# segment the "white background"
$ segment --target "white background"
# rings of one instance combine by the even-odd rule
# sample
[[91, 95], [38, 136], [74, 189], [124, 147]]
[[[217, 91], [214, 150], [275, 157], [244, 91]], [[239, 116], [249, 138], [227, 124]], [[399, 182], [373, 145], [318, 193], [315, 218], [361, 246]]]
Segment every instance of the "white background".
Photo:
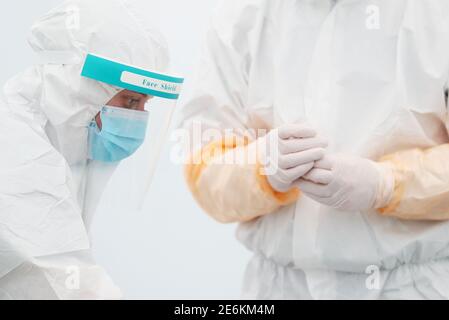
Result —
[[[217, 224], [205, 215], [194, 202], [187, 189], [182, 176], [182, 167], [169, 163], [167, 148], [160, 164], [144, 211], [139, 214], [109, 210], [105, 204], [108, 199], [104, 199], [94, 223], [93, 232], [93, 245], [95, 254], [100, 264], [106, 268], [114, 280], [123, 290], [127, 298], [149, 299], [205, 299], [238, 298], [244, 269], [250, 254], [234, 239], [235, 226]], [[189, 79], [194, 68], [212, 8], [216, 5], [217, 0], [167, 0], [163, 1], [145, 0], [138, 0], [152, 25], [158, 26], [169, 42], [173, 70]], [[28, 30], [34, 20], [61, 1], [53, 0], [17, 0], [3, 2], [0, 17], [1, 24], [0, 35], [2, 42], [0, 83], [4, 83], [10, 77], [33, 63], [33, 54], [26, 41]], [[188, 96], [189, 82], [187, 83], [185, 96]]]

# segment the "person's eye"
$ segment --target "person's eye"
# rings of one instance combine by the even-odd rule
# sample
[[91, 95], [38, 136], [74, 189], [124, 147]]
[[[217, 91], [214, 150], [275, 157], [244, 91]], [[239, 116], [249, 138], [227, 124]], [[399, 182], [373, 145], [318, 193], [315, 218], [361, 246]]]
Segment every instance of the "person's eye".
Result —
[[128, 104], [128, 108], [133, 109], [137, 109], [140, 103], [140, 99], [132, 98], [131, 97], [128, 101], [127, 106]]

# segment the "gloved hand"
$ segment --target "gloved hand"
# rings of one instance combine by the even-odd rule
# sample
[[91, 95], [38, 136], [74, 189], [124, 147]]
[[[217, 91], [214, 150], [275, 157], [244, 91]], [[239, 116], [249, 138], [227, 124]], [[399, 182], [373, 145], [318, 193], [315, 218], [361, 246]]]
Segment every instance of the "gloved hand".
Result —
[[339, 155], [326, 155], [323, 160], [317, 162], [312, 170], [308, 173], [299, 181], [297, 185], [303, 193], [318, 202], [325, 205], [338, 209], [353, 211], [361, 211], [371, 209], [378, 209], [384, 207], [390, 202], [393, 195], [394, 185], [394, 178], [392, 170], [386, 166], [364, 158], [337, 154]]
[[316, 131], [304, 124], [296, 124], [292, 125], [285, 125], [272, 131], [261, 140], [263, 145], [261, 148], [262, 152], [260, 157], [268, 180], [273, 189], [279, 192], [286, 192], [293, 188], [296, 181], [313, 168], [315, 161], [322, 159], [325, 153], [324, 147], [327, 147], [327, 141], [317, 136]]

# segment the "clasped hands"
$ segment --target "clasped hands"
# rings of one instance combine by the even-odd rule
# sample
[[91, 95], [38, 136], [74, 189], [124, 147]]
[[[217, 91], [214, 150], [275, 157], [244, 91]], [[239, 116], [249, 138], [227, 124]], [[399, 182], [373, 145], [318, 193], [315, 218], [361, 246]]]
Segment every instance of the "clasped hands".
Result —
[[394, 187], [394, 179], [391, 169], [374, 161], [357, 156], [346, 154], [335, 154], [327, 151], [328, 142], [317, 134], [316, 130], [305, 124], [291, 124], [282, 126], [272, 131], [264, 137], [265, 151], [260, 155], [268, 181], [274, 190], [281, 192], [286, 192], [295, 187], [299, 188], [304, 195], [324, 205], [337, 209], [352, 211], [359, 211], [382, 208], [390, 202]]

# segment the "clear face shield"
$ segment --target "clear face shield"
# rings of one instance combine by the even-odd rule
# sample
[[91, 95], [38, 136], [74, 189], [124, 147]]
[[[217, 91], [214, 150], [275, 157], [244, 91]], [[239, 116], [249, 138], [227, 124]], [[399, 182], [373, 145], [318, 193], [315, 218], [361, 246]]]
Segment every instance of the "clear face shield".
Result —
[[[89, 167], [98, 170], [93, 170], [87, 187], [94, 185], [100, 185], [107, 180], [107, 184], [103, 186], [104, 196], [115, 208], [123, 210], [136, 210], [140, 209], [150, 188], [160, 155], [167, 144], [167, 138], [175, 109], [181, 90], [183, 79], [119, 63], [106, 58], [89, 54], [87, 58], [82, 72], [82, 76], [92, 79], [123, 89], [109, 101], [92, 121], [89, 127], [88, 140], [88, 151]], [[95, 171], [108, 173], [106, 175], [93, 177]], [[88, 190], [87, 198], [96, 193]]]

